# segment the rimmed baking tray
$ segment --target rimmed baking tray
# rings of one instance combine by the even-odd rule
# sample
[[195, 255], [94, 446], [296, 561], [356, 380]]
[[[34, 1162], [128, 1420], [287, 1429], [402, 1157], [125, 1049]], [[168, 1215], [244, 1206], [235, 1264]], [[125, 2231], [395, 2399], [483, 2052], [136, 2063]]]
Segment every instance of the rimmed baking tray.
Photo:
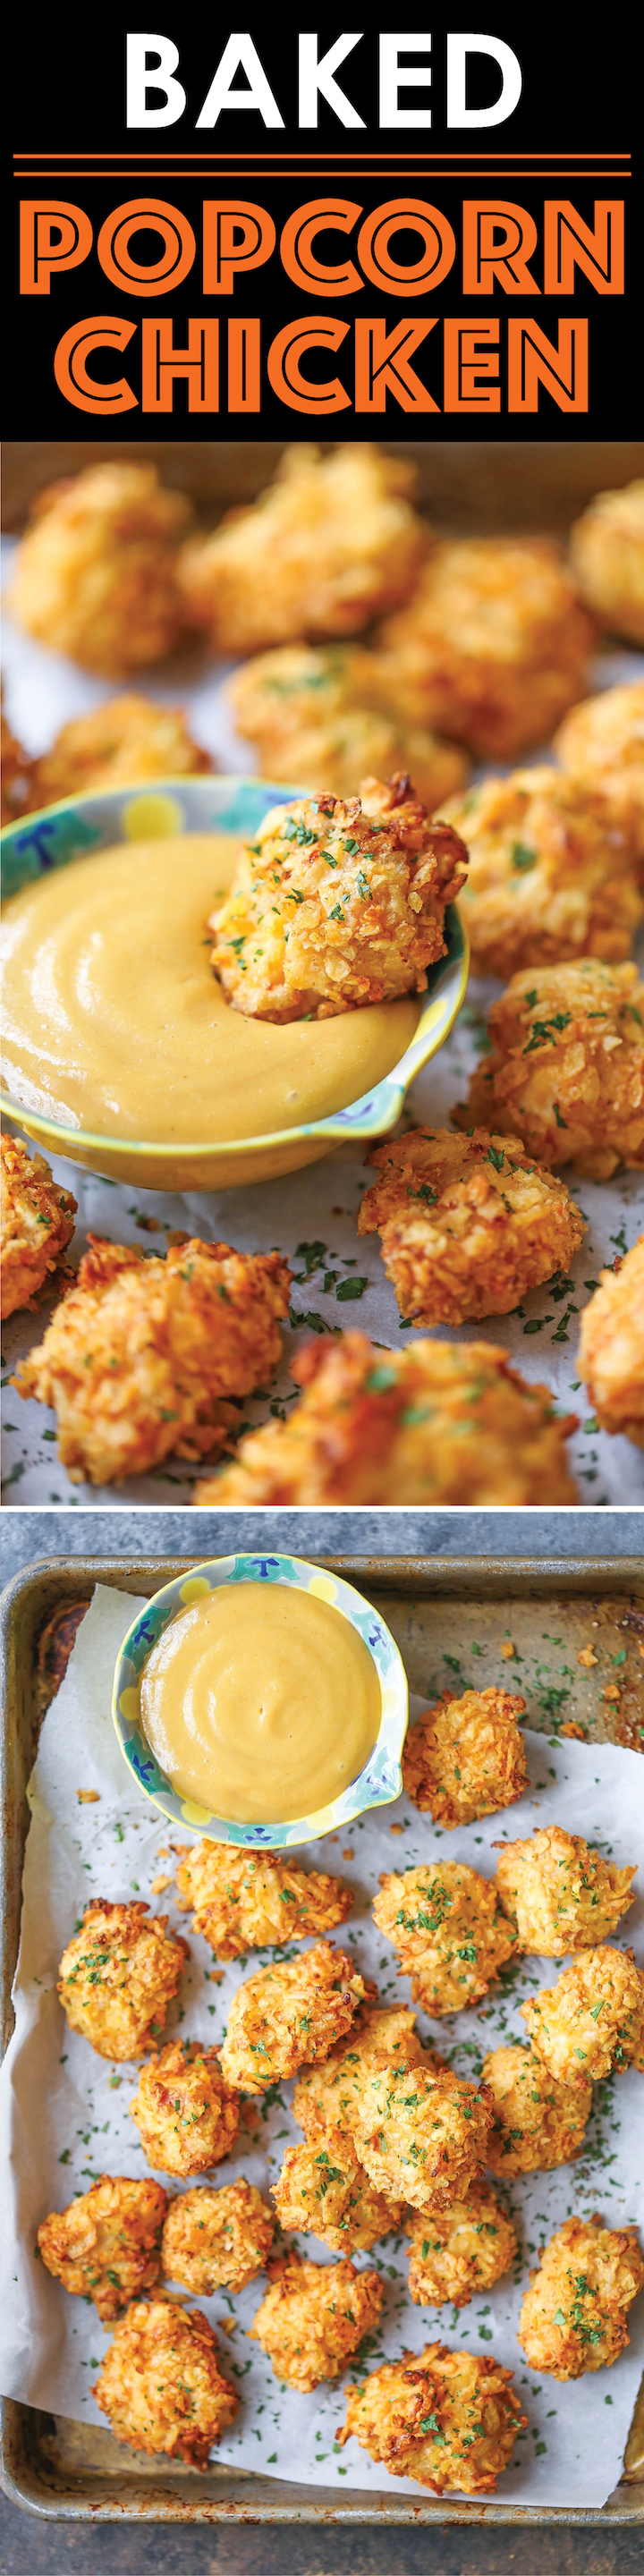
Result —
[[[644, 2389], [633, 2419], [622, 2480], [603, 2508], [513, 2506], [499, 2499], [481, 2503], [433, 2498], [330, 2491], [214, 2466], [203, 2476], [185, 2468], [133, 2460], [105, 2429], [80, 2425], [8, 2399], [2, 2402], [0, 2469], [4, 2489], [11, 2501], [44, 2518], [93, 2521], [326, 2523], [441, 2526], [452, 2523], [622, 2525], [644, 2524]], [[501, 1627], [523, 1653], [547, 1602], [562, 1631], [573, 1681], [566, 1697], [565, 1722], [582, 1723], [592, 1738], [641, 1744], [644, 1725], [644, 1668], [617, 1704], [600, 1698], [601, 1672], [578, 1667], [577, 1656], [594, 1618], [593, 1641], [625, 1624], [644, 1640], [644, 1558], [540, 1560], [469, 1557], [377, 1558], [353, 1555], [319, 1559], [376, 1598], [404, 1653], [412, 1689], [426, 1691], [428, 1660], [457, 1643], [462, 1658], [476, 1627], [477, 1655], [482, 1657]], [[22, 1864], [29, 1814], [25, 1793], [44, 1709], [58, 1684], [78, 1621], [97, 1581], [134, 1593], [151, 1593], [195, 1562], [189, 1557], [44, 1559], [9, 1583], [0, 1599], [0, 1646], [3, 1674], [1, 2003], [4, 2046], [13, 2026], [11, 1990], [18, 1949]], [[541, 1708], [530, 1705], [530, 1722], [548, 1732], [553, 1722], [552, 1698], [546, 1687]]]

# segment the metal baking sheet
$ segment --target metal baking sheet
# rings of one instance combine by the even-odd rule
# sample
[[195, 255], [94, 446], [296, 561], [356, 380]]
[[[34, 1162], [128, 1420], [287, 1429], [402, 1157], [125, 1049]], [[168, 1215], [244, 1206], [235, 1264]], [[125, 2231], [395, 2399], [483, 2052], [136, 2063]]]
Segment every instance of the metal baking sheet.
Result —
[[[546, 1733], [562, 1723], [579, 1726], [591, 1742], [608, 1739], [637, 1746], [644, 1742], [644, 1659], [617, 1704], [600, 1696], [607, 1676], [603, 1659], [589, 1672], [577, 1664], [578, 1649], [588, 1641], [591, 1617], [593, 1644], [613, 1644], [616, 1631], [644, 1640], [644, 1558], [542, 1560], [490, 1558], [377, 1558], [354, 1555], [320, 1559], [376, 1599], [404, 1654], [412, 1689], [424, 1693], [445, 1679], [445, 1657], [457, 1655], [461, 1688], [481, 1681], [488, 1646], [509, 1632], [523, 1658], [521, 1673], [530, 1682], [530, 1719]], [[16, 2504], [49, 2519], [172, 2522], [246, 2521], [443, 2526], [450, 2523], [630, 2525], [644, 2523], [644, 2390], [631, 2427], [623, 2478], [603, 2509], [545, 2508], [404, 2496], [316, 2491], [215, 2465], [205, 2473], [130, 2459], [109, 2433], [4, 2400], [0, 2457], [4, 2490]], [[97, 1581], [134, 1593], [151, 1592], [195, 1562], [194, 1554], [178, 1559], [153, 1558], [45, 1560], [7, 1585], [0, 1604], [3, 1676], [2, 1997], [3, 2046], [12, 2028], [11, 1988], [18, 1949], [22, 1862], [29, 1817], [25, 1794], [43, 1712], [55, 1689], [81, 1612]], [[543, 1615], [547, 1605], [552, 1653], [544, 1657]]]

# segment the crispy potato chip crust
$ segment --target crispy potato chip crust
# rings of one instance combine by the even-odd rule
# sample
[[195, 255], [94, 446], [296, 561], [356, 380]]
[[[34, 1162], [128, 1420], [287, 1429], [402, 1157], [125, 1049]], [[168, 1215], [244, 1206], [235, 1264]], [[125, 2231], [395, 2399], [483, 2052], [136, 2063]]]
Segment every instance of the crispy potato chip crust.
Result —
[[167, 2194], [158, 2182], [103, 2175], [86, 2193], [77, 2196], [62, 2213], [53, 2212], [38, 2227], [37, 2242], [45, 2265], [69, 2293], [91, 2298], [103, 2323], [109, 2323], [143, 2290], [156, 2284], [161, 2269], [160, 2236], [167, 2205]]
[[171, 2198], [163, 2229], [161, 2254], [163, 2273], [197, 2296], [211, 2296], [220, 2287], [239, 2293], [265, 2265], [275, 2232], [275, 2219], [268, 2205], [255, 2187], [242, 2178], [217, 2190], [204, 2185]]
[[195, 1930], [206, 1938], [218, 1959], [233, 1959], [252, 1949], [328, 1932], [348, 1916], [353, 1902], [350, 1888], [328, 1874], [301, 1869], [280, 1852], [237, 1849], [205, 1837], [202, 1842], [182, 1850], [177, 1871], [177, 1895], [179, 1906], [193, 1910]]
[[553, 747], [567, 772], [602, 797], [608, 818], [627, 835], [639, 860], [644, 860], [644, 679], [600, 691], [571, 709], [557, 733]]
[[73, 795], [152, 780], [210, 771], [214, 765], [208, 754], [192, 740], [181, 709], [161, 707], [142, 695], [133, 693], [109, 699], [105, 704], [64, 725], [49, 750], [32, 765], [26, 810], [43, 807]]
[[469, 2184], [466, 2196], [414, 2216], [410, 2231], [409, 2293], [415, 2304], [440, 2306], [447, 2302], [460, 2309], [488, 2288], [507, 2271], [519, 2251], [513, 2225], [488, 2184], [474, 2181]]
[[440, 543], [430, 554], [409, 607], [385, 626], [379, 640], [384, 666], [389, 670], [393, 702], [403, 705], [408, 719], [425, 723], [465, 743], [477, 757], [507, 759], [550, 740], [553, 727], [582, 691], [593, 630], [555, 546], [544, 540], [494, 537]]
[[482, 2177], [491, 2122], [491, 2104], [485, 2088], [463, 2080], [446, 2067], [429, 2072], [425, 2066], [404, 2067], [376, 2057], [365, 2079], [359, 2114], [353, 2131], [356, 2151], [377, 2189], [391, 2200], [424, 2210], [465, 2196], [471, 2182]]
[[444, 799], [461, 788], [469, 766], [463, 750], [420, 725], [407, 725], [403, 710], [392, 708], [390, 687], [382, 678], [378, 656], [358, 646], [295, 643], [250, 659], [234, 673], [227, 690], [238, 731], [253, 743], [261, 776], [308, 788], [314, 784], [341, 797], [355, 797], [366, 774], [385, 778], [404, 770], [413, 778], [417, 795], [430, 812], [438, 812]]
[[346, 2130], [336, 2127], [317, 2131], [305, 2144], [287, 2148], [273, 2196], [281, 2226], [312, 2234], [333, 2251], [350, 2255], [357, 2250], [368, 2250], [400, 2224], [403, 2203], [396, 2203], [374, 2188], [356, 2154], [352, 2140]]
[[584, 1236], [585, 1224], [565, 1185], [544, 1167], [531, 1162], [523, 1145], [479, 1127], [467, 1138], [448, 1131], [420, 1128], [381, 1146], [369, 1157], [379, 1171], [378, 1181], [366, 1192], [358, 1215], [358, 1233], [380, 1230], [385, 1268], [394, 1286], [401, 1316], [420, 1325], [455, 1324], [511, 1311], [530, 1288], [567, 1269]]
[[482, 1691], [468, 1690], [459, 1698], [448, 1695], [423, 1713], [407, 1733], [402, 1755], [403, 1789], [419, 1810], [431, 1812], [434, 1822], [449, 1830], [501, 1809], [521, 1797], [527, 1781], [525, 1746], [516, 1718], [526, 1710], [524, 1698], [491, 1687]]
[[644, 2072], [644, 1974], [637, 1968], [632, 1950], [621, 1951], [609, 1945], [580, 1951], [569, 1969], [564, 1970], [554, 1985], [518, 2006], [527, 2027], [531, 2045], [555, 2077], [579, 2086], [626, 2068], [631, 2061]]
[[19, 549], [11, 586], [11, 610], [19, 625], [43, 643], [74, 658], [86, 668], [118, 678], [165, 657], [188, 622], [177, 579], [177, 546], [192, 512], [183, 494], [162, 488], [154, 465], [114, 461], [88, 467], [72, 480], [56, 484], [39, 494], [30, 525]]
[[51, 1280], [73, 1236], [77, 1201], [53, 1179], [49, 1165], [39, 1153], [31, 1155], [20, 1141], [3, 1132], [0, 1143], [1, 1312], [3, 1319], [18, 1309], [31, 1305], [46, 1281]]
[[493, 1004], [488, 1018], [492, 1052], [481, 1059], [470, 1083], [468, 1102], [453, 1113], [457, 1127], [468, 1129], [484, 1121], [497, 1130], [520, 1136], [529, 1152], [553, 1167], [574, 1161], [578, 1173], [608, 1180], [621, 1162], [630, 1168], [644, 1167], [644, 993], [634, 963], [610, 966], [592, 958], [578, 963], [528, 970], [514, 976], [505, 993]]
[[574, 2216], [565, 2220], [542, 2254], [539, 2268], [530, 2273], [530, 2286], [524, 2295], [517, 2336], [531, 2367], [564, 2382], [613, 2363], [629, 2341], [625, 2317], [629, 2306], [644, 2284], [644, 2260], [635, 2227], [609, 2229], [596, 2216], [585, 2222]]
[[183, 2459], [188, 2466], [206, 2470], [210, 2449], [233, 2421], [240, 2400], [219, 2371], [215, 2338], [207, 2318], [198, 2310], [190, 2311], [161, 2292], [154, 2299], [133, 2304], [119, 2324], [92, 2391], [116, 2438], [137, 2451]]
[[73, 1936], [61, 1959], [57, 1991], [70, 2028], [80, 2031], [99, 2055], [114, 2060], [137, 2059], [150, 2049], [161, 2034], [169, 2004], [176, 1993], [189, 1951], [184, 1937], [167, 1931], [168, 1915], [150, 1916], [146, 1902], [113, 1903], [95, 1898], [86, 1907], [79, 1931]]
[[262, 2093], [280, 2076], [288, 2077], [313, 2058], [325, 2059], [338, 2039], [348, 2032], [365, 1994], [364, 1982], [345, 1953], [319, 1940], [312, 1949], [293, 1961], [264, 1968], [237, 1988], [230, 2006], [226, 2036], [221, 2053], [221, 2067], [226, 2080], [246, 2093]]
[[581, 1317], [579, 1347], [579, 1368], [598, 1421], [610, 1434], [623, 1433], [639, 1447], [644, 1447], [644, 1234], [614, 1271], [601, 1271], [598, 1287]]
[[392, 2476], [409, 2476], [438, 2495], [451, 2488], [471, 2495], [492, 2491], [511, 2457], [517, 2432], [528, 2423], [511, 2383], [511, 2373], [492, 2359], [479, 2359], [465, 2351], [453, 2351], [437, 2343], [426, 2347], [421, 2354], [406, 2353], [400, 2361], [381, 2366], [360, 2387], [349, 2388], [346, 2423], [335, 2439], [342, 2444], [353, 2434], [375, 2462], [382, 2462]]
[[172, 2041], [145, 2066], [129, 2113], [138, 2129], [149, 2164], [174, 2176], [189, 2177], [209, 2170], [232, 2152], [236, 2139], [240, 2114], [237, 2096], [222, 2074], [219, 2051], [202, 2048], [198, 2042]]
[[583, 1836], [573, 1836], [557, 1825], [538, 1830], [525, 1840], [504, 1843], [497, 1866], [497, 1888], [502, 1905], [514, 1927], [521, 1949], [554, 1959], [598, 1943], [615, 1931], [618, 1923], [634, 1899], [630, 1884], [636, 1873], [636, 1867], [618, 1869], [604, 1860], [601, 1853], [588, 1845]]
[[433, 2051], [425, 2050], [415, 2027], [415, 2016], [410, 2007], [360, 2007], [350, 2034], [331, 2050], [324, 2063], [317, 2064], [301, 2074], [295, 2088], [292, 2105], [293, 2116], [310, 2139], [331, 2127], [346, 2136], [352, 2136], [360, 2111], [366, 2078], [374, 2059], [383, 2057], [395, 2064], [433, 2068], [439, 2063]]
[[516, 1953], [516, 1936], [501, 1909], [494, 1881], [484, 1878], [464, 1863], [438, 1861], [415, 1866], [400, 1874], [383, 1875], [373, 1909], [374, 1921], [396, 1949], [401, 1974], [412, 1976], [412, 1995], [431, 2016], [454, 2013], [478, 2000]]
[[583, 956], [616, 962], [628, 957], [644, 908], [638, 889], [634, 846], [622, 827], [608, 815], [601, 795], [552, 765], [516, 771], [503, 778], [486, 778], [479, 787], [447, 801], [446, 816], [466, 843], [470, 863], [462, 899], [475, 970], [504, 979], [523, 969], [547, 966]]
[[304, 443], [285, 448], [276, 477], [250, 508], [234, 509], [211, 535], [190, 538], [183, 551], [180, 568], [186, 618], [207, 628], [215, 652], [242, 655], [302, 637], [349, 636], [360, 631], [375, 615], [407, 599], [429, 537], [406, 497], [415, 479], [408, 463], [382, 455], [374, 444], [343, 444], [326, 454]]
[[593, 614], [608, 631], [635, 643], [644, 643], [644, 480], [636, 480], [626, 487], [596, 495], [573, 528], [571, 539], [571, 563], [579, 592]]
[[291, 2252], [267, 2265], [271, 2284], [257, 2312], [248, 2336], [267, 2352], [277, 2378], [304, 2392], [340, 2375], [365, 2335], [377, 2325], [384, 2291], [376, 2271], [356, 2271], [348, 2260], [322, 2267]]
[[523, 2172], [548, 2170], [572, 2160], [580, 2151], [592, 2105], [592, 2087], [586, 2078], [569, 2082], [554, 2077], [532, 2048], [515, 2044], [497, 2046], [483, 2060], [482, 2077], [492, 2097], [494, 2114], [486, 2161], [491, 2170], [504, 2177]]

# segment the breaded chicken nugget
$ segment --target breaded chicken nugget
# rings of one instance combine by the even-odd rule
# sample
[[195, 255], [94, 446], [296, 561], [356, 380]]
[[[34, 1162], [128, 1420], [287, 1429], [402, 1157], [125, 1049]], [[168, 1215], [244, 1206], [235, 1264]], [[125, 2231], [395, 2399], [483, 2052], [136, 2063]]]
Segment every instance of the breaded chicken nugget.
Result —
[[553, 747], [567, 772], [602, 797], [608, 815], [629, 840], [637, 858], [644, 861], [644, 680], [603, 690], [572, 708], [556, 735]]
[[232, 2152], [239, 2125], [239, 2106], [237, 2095], [223, 2076], [219, 2052], [201, 2047], [200, 2043], [176, 2040], [167, 2044], [143, 2069], [129, 2115], [137, 2126], [149, 2164], [172, 2175], [188, 2177], [208, 2171]]
[[4, 1132], [0, 1140], [1, 1317], [32, 1304], [38, 1292], [52, 1276], [74, 1234], [75, 1198], [53, 1180], [49, 1164], [38, 1154], [30, 1155], [23, 1143]]
[[138, 2451], [183, 2459], [188, 2466], [206, 2470], [211, 2447], [231, 2424], [238, 2409], [239, 2398], [219, 2370], [215, 2338], [207, 2318], [198, 2310], [190, 2311], [161, 2291], [153, 2300], [133, 2303], [117, 2328], [91, 2392], [117, 2439]]
[[542, 967], [587, 955], [614, 962], [629, 956], [644, 907], [638, 888], [635, 854], [627, 832], [608, 814], [603, 798], [576, 778], [546, 765], [515, 771], [502, 778], [489, 777], [465, 795], [449, 799], [445, 812], [469, 850], [469, 868], [462, 898], [475, 971], [505, 979], [524, 968]]
[[555, 1958], [581, 1951], [613, 1934], [622, 1915], [635, 1900], [631, 1885], [637, 1866], [620, 1869], [605, 1861], [600, 1851], [590, 1847], [582, 1835], [572, 1835], [556, 1824], [533, 1832], [528, 1838], [503, 1845], [497, 1866], [496, 1881], [501, 1904], [516, 1931], [521, 1950]]
[[471, 2182], [465, 2198], [452, 2200], [449, 2204], [415, 2216], [410, 2231], [409, 2293], [415, 2304], [440, 2306], [448, 2301], [458, 2309], [483, 2292], [507, 2271], [518, 2251], [515, 2229], [489, 2186], [483, 2182]]
[[494, 1883], [462, 1863], [436, 1861], [415, 1866], [402, 1873], [383, 1874], [373, 1908], [374, 1921], [395, 1947], [402, 1975], [411, 1975], [413, 2000], [420, 2000], [425, 2011], [436, 2016], [455, 2012], [480, 1999], [517, 1951], [517, 1939], [502, 1911]]
[[114, 698], [64, 726], [51, 747], [32, 767], [27, 810], [42, 807], [76, 794], [210, 770], [215, 766], [208, 755], [193, 741], [181, 710], [157, 705], [143, 696], [134, 693]]
[[383, 682], [378, 657], [357, 646], [293, 644], [242, 663], [229, 682], [228, 693], [237, 730], [254, 745], [260, 775], [295, 785], [323, 787], [342, 797], [354, 797], [366, 774], [383, 778], [405, 770], [413, 778], [418, 796], [432, 814], [463, 784], [469, 763], [462, 749], [419, 726], [407, 726], [402, 711], [391, 710], [389, 689]]
[[390, 2063], [435, 2069], [439, 2062], [432, 2051], [424, 2050], [411, 2008], [360, 2008], [350, 2035], [333, 2048], [324, 2062], [306, 2070], [296, 2084], [292, 2104], [293, 2115], [309, 2139], [332, 2128], [346, 2137], [352, 2135], [360, 2109], [366, 2075], [375, 2058], [386, 2058]]
[[596, 2216], [585, 2222], [574, 2216], [565, 2220], [542, 2254], [539, 2268], [530, 2273], [530, 2286], [523, 2298], [517, 2336], [531, 2366], [563, 2382], [612, 2364], [630, 2341], [626, 2325], [626, 2311], [644, 2284], [644, 2262], [636, 2228], [610, 2229]]
[[579, 1952], [571, 1967], [562, 1972], [555, 1985], [519, 2005], [532, 2047], [555, 2077], [578, 2087], [632, 2064], [644, 2072], [644, 1976], [637, 1968], [632, 1950], [623, 1951], [608, 1945]]
[[141, 1900], [119, 1903], [94, 1898], [86, 1907], [79, 1930], [74, 1934], [60, 1961], [57, 1991], [70, 2028], [81, 2031], [99, 2056], [117, 2060], [138, 2059], [155, 2044], [163, 2029], [168, 2005], [176, 1994], [189, 1950], [184, 1937], [167, 1931], [168, 1915], [150, 1916], [147, 1904]]
[[435, 2343], [416, 2355], [408, 2351], [400, 2361], [381, 2365], [360, 2387], [349, 2387], [346, 2423], [335, 2439], [340, 2445], [353, 2435], [376, 2463], [382, 2462], [392, 2476], [407, 2476], [438, 2495], [451, 2488], [471, 2495], [492, 2491], [511, 2457], [517, 2432], [528, 2423], [511, 2383], [511, 2373], [492, 2358], [480, 2359], [465, 2351], [454, 2351]]
[[464, 742], [476, 756], [508, 758], [549, 740], [555, 724], [582, 691], [593, 630], [555, 546], [545, 540], [495, 537], [441, 543], [431, 552], [409, 607], [387, 624], [378, 639], [385, 669], [389, 670], [393, 703], [403, 706], [407, 720], [423, 722]]
[[357, 2155], [379, 2192], [397, 2204], [402, 2201], [424, 2211], [465, 2197], [471, 2183], [483, 2176], [493, 2110], [486, 2089], [461, 2078], [448, 2068], [430, 2072], [423, 2066], [401, 2066], [376, 2058], [365, 2076], [361, 2105], [354, 2129], [354, 2142]]
[[264, 1382], [280, 1361], [282, 1344], [277, 1322], [287, 1314], [289, 1269], [278, 1253], [251, 1255], [195, 1239], [168, 1249], [165, 1258], [145, 1258], [137, 1251], [90, 1235], [75, 1284], [54, 1315], [42, 1341], [19, 1366], [12, 1382], [23, 1397], [33, 1396], [56, 1411], [59, 1455], [73, 1482], [112, 1483], [149, 1470], [171, 1454], [193, 1460], [218, 1454], [229, 1442], [236, 1401]]
[[276, 478], [250, 507], [232, 511], [211, 535], [191, 538], [181, 555], [181, 581], [187, 619], [207, 628], [214, 651], [239, 656], [301, 637], [343, 636], [358, 633], [376, 614], [407, 599], [428, 538], [407, 497], [415, 478], [407, 463], [381, 454], [374, 445], [346, 443], [325, 454], [305, 443], [285, 448]]
[[351, 2255], [357, 2250], [368, 2250], [400, 2224], [403, 2203], [396, 2203], [375, 2189], [356, 2154], [348, 2131], [336, 2127], [318, 2131], [305, 2144], [287, 2148], [278, 2181], [271, 2189], [281, 2227], [310, 2233], [334, 2251]]
[[611, 1433], [623, 1433], [640, 1447], [644, 1447], [644, 1234], [614, 1270], [601, 1271], [598, 1288], [581, 1315], [579, 1346], [579, 1368], [592, 1405], [602, 1427]]
[[571, 2082], [555, 2079], [531, 2048], [515, 2044], [497, 2046], [484, 2058], [482, 2074], [493, 2100], [494, 2114], [486, 2161], [491, 2170], [505, 2176], [532, 2171], [544, 2171], [572, 2160], [580, 2151], [592, 2105], [592, 2084], [585, 2078]]
[[526, 1709], [524, 1698], [491, 1687], [482, 1691], [468, 1690], [459, 1698], [449, 1697], [426, 1710], [408, 1732], [402, 1753], [403, 1790], [420, 1810], [430, 1811], [436, 1824], [449, 1830], [506, 1807], [522, 1795], [527, 1779], [525, 1746], [516, 1718]]
[[189, 622], [177, 582], [177, 548], [191, 515], [190, 503], [178, 492], [162, 488], [155, 465], [116, 460], [90, 466], [73, 479], [53, 485], [39, 495], [14, 568], [8, 604], [19, 625], [46, 644], [109, 677], [120, 677], [164, 658]]
[[86, 2193], [77, 2196], [62, 2213], [53, 2212], [38, 2227], [37, 2240], [43, 2262], [69, 2293], [91, 2298], [103, 2323], [107, 2324], [143, 2290], [157, 2283], [161, 2269], [160, 2240], [168, 2195], [158, 2182], [103, 2175]]
[[367, 1989], [347, 1954], [321, 1940], [294, 1961], [264, 1968], [237, 1988], [230, 2007], [226, 2036], [221, 2053], [222, 2072], [228, 2082], [251, 2094], [263, 2092], [279, 2077], [288, 2077], [315, 2058], [325, 2059], [337, 2040], [348, 2032]]
[[307, 2393], [323, 2382], [338, 2378], [356, 2351], [363, 2337], [377, 2325], [384, 2292], [375, 2270], [356, 2271], [348, 2260], [322, 2267], [290, 2251], [287, 2256], [268, 2264], [271, 2285], [258, 2309], [249, 2335], [268, 2355], [278, 2380]]
[[466, 1346], [425, 1340], [396, 1352], [379, 1349], [359, 1332], [306, 1346], [293, 1365], [293, 1374], [305, 1393], [285, 1422], [272, 1422], [241, 1440], [236, 1460], [216, 1481], [199, 1486], [200, 1503], [399, 1504], [495, 1503], [504, 1504], [573, 1503], [578, 1497], [566, 1461], [565, 1436], [576, 1427], [576, 1417], [556, 1418], [549, 1389], [524, 1381], [503, 1348], [479, 1341]]
[[622, 1161], [629, 1168], [644, 1167], [644, 991], [632, 962], [612, 967], [591, 959], [517, 974], [489, 1012], [492, 1052], [481, 1059], [470, 1083], [468, 1103], [452, 1113], [460, 1129], [485, 1120], [493, 1129], [521, 1136], [528, 1151], [554, 1167], [574, 1160], [578, 1172], [597, 1179], [609, 1179]]
[[255, 2187], [242, 2178], [217, 2190], [204, 2185], [171, 2198], [162, 2234], [162, 2266], [165, 2275], [197, 2295], [210, 2296], [219, 2288], [240, 2292], [264, 2267], [275, 2233], [275, 2219], [268, 2205]]
[[0, 747], [1, 769], [0, 792], [0, 817], [2, 826], [15, 822], [25, 810], [28, 796], [31, 765], [28, 755], [11, 728], [0, 705]]
[[566, 1269], [584, 1237], [585, 1223], [565, 1186], [544, 1167], [531, 1162], [522, 1143], [508, 1148], [507, 1139], [480, 1127], [465, 1139], [446, 1130], [421, 1128], [382, 1145], [370, 1157], [382, 1176], [366, 1193], [358, 1217], [358, 1233], [380, 1230], [385, 1269], [393, 1284], [402, 1318], [420, 1325], [453, 1324], [512, 1311], [526, 1290]]
[[177, 1876], [177, 1900], [180, 1907], [193, 1909], [195, 1930], [202, 1933], [219, 1959], [233, 1959], [250, 1950], [326, 1932], [346, 1918], [352, 1907], [352, 1889], [331, 1876], [292, 1865], [282, 1852], [236, 1849], [207, 1838], [192, 1847], [182, 1847]]
[[608, 631], [635, 643], [644, 643], [644, 480], [636, 480], [627, 486], [596, 495], [571, 531], [571, 563], [578, 591], [592, 613]]
[[388, 784], [364, 779], [360, 796], [347, 801], [321, 794], [271, 809], [260, 826], [256, 843], [242, 850], [233, 883], [220, 910], [211, 917], [215, 940], [211, 961], [230, 1004], [247, 1015], [282, 1023], [305, 1017], [319, 1019], [427, 989], [427, 966], [445, 954], [444, 913], [462, 887], [466, 866], [465, 846], [451, 829], [430, 820], [404, 775]]

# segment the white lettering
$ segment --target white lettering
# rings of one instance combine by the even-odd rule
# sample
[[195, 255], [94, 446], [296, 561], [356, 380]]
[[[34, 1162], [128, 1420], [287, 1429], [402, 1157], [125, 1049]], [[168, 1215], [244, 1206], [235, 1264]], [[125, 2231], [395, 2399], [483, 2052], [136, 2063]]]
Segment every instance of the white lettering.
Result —
[[[129, 32], [126, 37], [127, 91], [126, 123], [129, 128], [166, 127], [177, 122], [186, 107], [186, 93], [181, 83], [174, 78], [179, 61], [179, 50], [171, 39], [158, 35]], [[149, 89], [161, 89], [165, 95], [161, 105], [148, 105]]]
[[322, 96], [345, 128], [363, 128], [365, 123], [332, 77], [338, 67], [361, 40], [360, 33], [343, 34], [319, 60], [317, 33], [299, 33], [299, 128], [316, 128], [318, 124], [318, 97]]
[[[398, 102], [399, 89], [431, 86], [430, 58], [431, 54], [431, 33], [403, 34], [381, 33], [379, 39], [380, 78], [379, 83], [379, 123], [381, 128], [431, 127], [432, 113], [429, 107], [401, 107]], [[426, 58], [428, 68], [401, 68], [400, 59], [402, 54], [416, 52]]]
[[[507, 119], [517, 105], [522, 92], [522, 72], [517, 56], [502, 39], [477, 33], [455, 33], [447, 35], [447, 127], [483, 128], [495, 126]], [[468, 108], [466, 104], [467, 56], [472, 53], [488, 57], [498, 65], [502, 75], [501, 91], [496, 103], [486, 108]]]
[[[224, 109], [243, 111], [254, 109], [259, 112], [266, 128], [283, 128], [284, 122], [250, 34], [237, 32], [230, 35], [199, 116], [196, 121], [197, 129], [214, 127]], [[231, 85], [236, 73], [241, 67], [249, 83], [249, 88], [234, 90]]]

